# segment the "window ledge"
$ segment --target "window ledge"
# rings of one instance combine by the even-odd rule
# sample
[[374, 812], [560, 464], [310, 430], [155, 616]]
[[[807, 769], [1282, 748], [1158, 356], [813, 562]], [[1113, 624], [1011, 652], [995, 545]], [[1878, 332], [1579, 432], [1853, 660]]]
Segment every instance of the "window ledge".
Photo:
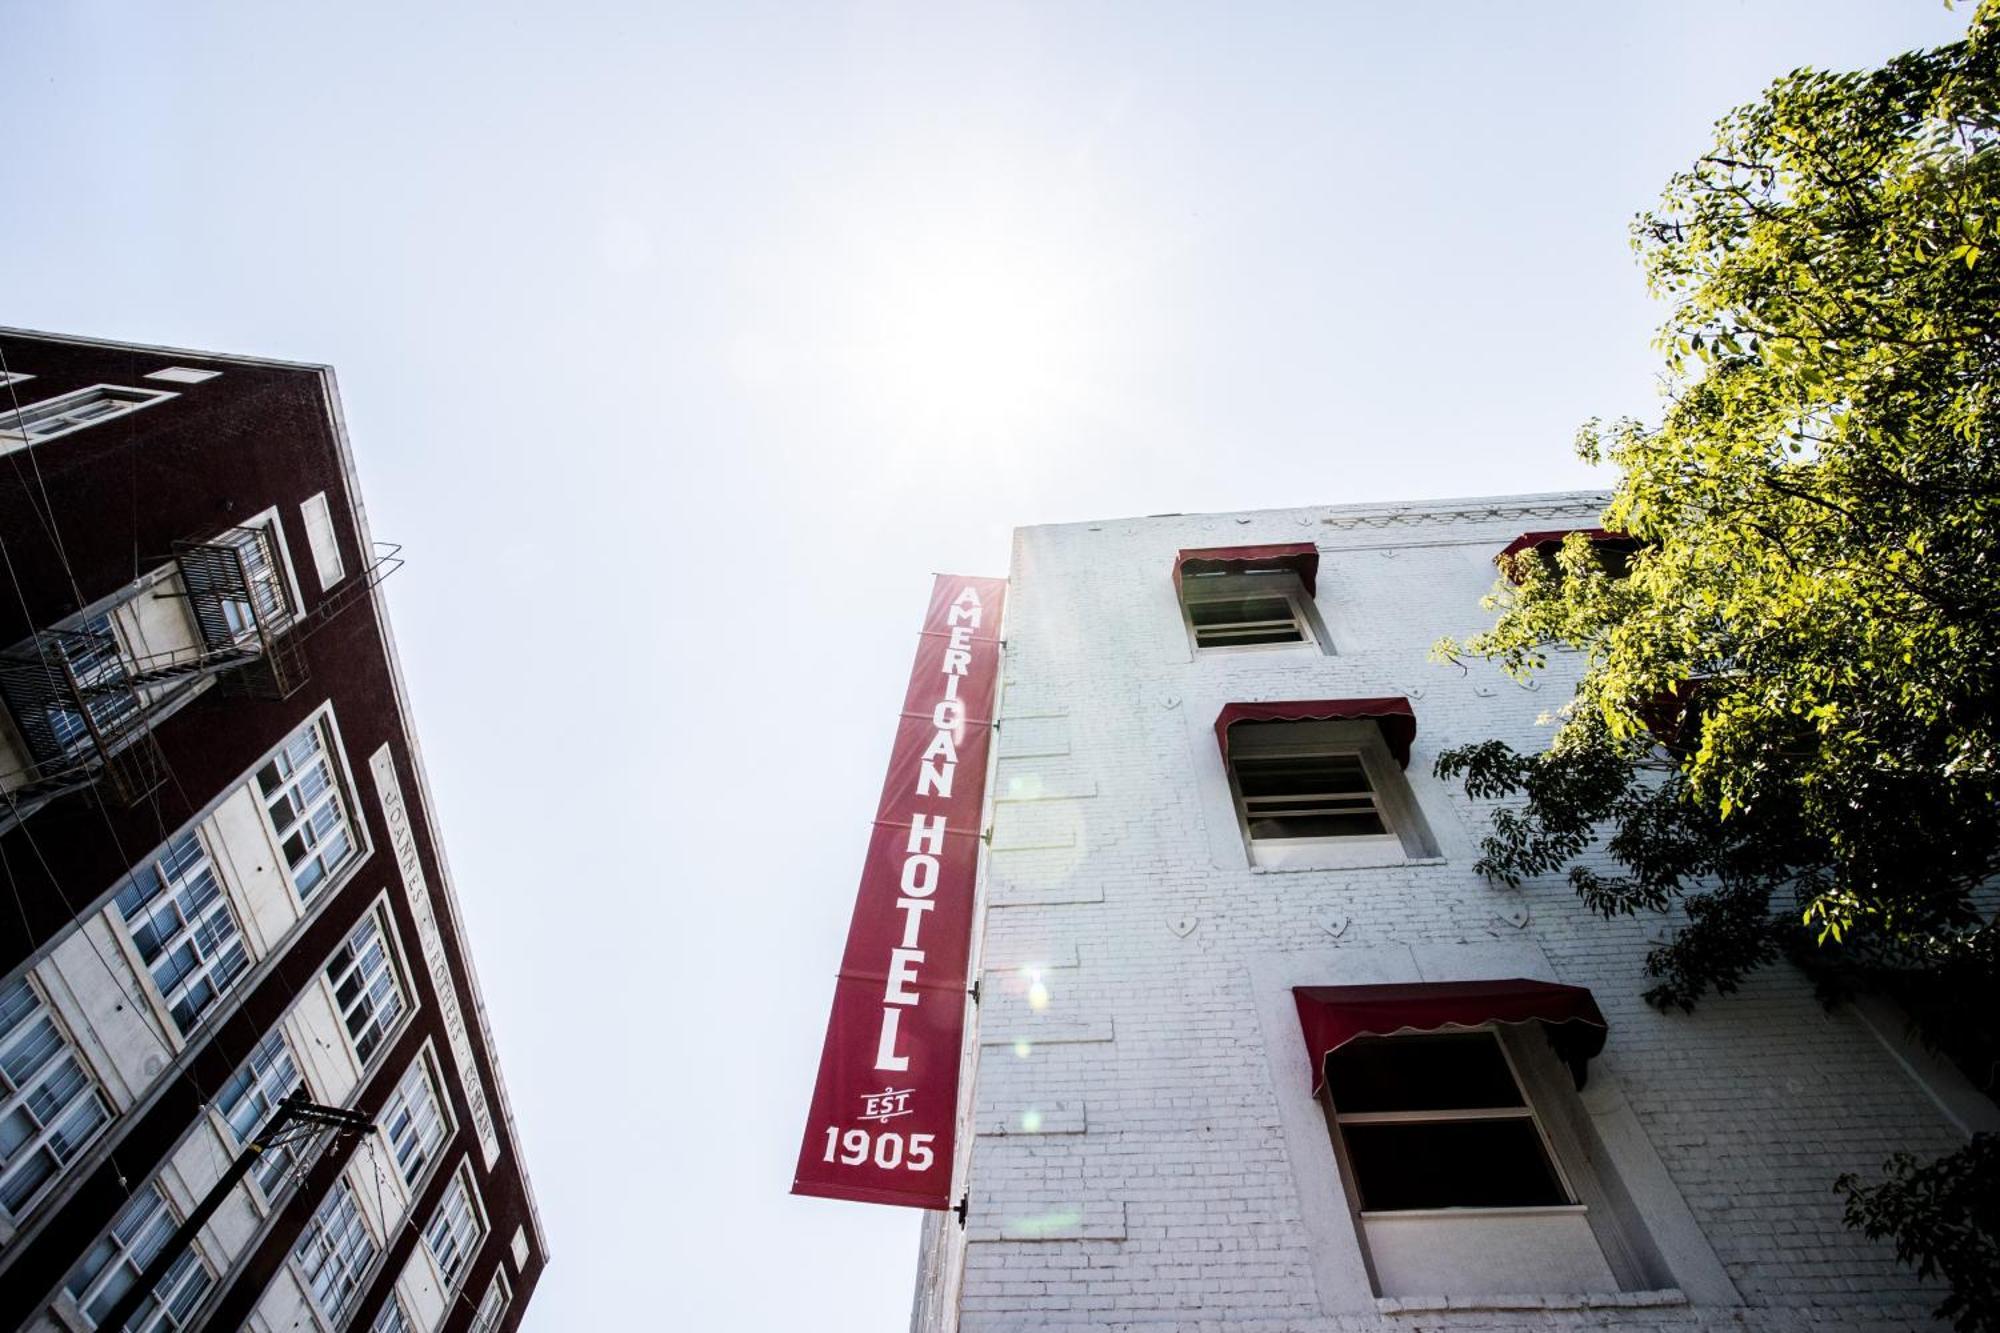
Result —
[[1585, 1216], [1589, 1211], [1583, 1204], [1549, 1204], [1490, 1207], [1456, 1207], [1386, 1210], [1363, 1210], [1359, 1215], [1366, 1221], [1466, 1219], [1530, 1217], [1557, 1215]]
[[1630, 1309], [1678, 1307], [1690, 1303], [1678, 1287], [1657, 1290], [1590, 1293], [1495, 1295], [1483, 1296], [1409, 1296], [1376, 1298], [1377, 1309], [1384, 1314], [1428, 1314], [1444, 1311]]
[[74, 1298], [65, 1290], [61, 1291], [50, 1308], [60, 1327], [73, 1333], [91, 1333], [94, 1326], [80, 1311]]
[[1307, 864], [1266, 865], [1253, 863], [1249, 868], [1253, 874], [1274, 874], [1441, 866], [1448, 863], [1448, 859], [1441, 856], [1409, 857], [1398, 854], [1385, 854], [1378, 858], [1357, 858], [1346, 860], [1328, 860], [1323, 862]]
[[1263, 653], [1308, 650], [1314, 657], [1327, 655], [1310, 639], [1270, 644], [1234, 644], [1194, 645], [1194, 660], [1223, 658], [1244, 653]]

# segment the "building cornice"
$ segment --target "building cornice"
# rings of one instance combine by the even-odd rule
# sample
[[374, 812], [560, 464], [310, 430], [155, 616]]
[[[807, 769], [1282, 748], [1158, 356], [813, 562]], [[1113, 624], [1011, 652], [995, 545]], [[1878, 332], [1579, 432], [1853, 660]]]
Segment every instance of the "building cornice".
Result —
[[1532, 519], [1567, 519], [1598, 514], [1610, 498], [1610, 492], [1575, 492], [1405, 506], [1376, 507], [1358, 512], [1334, 511], [1318, 519], [1321, 525], [1342, 529], [1379, 528], [1402, 526], [1446, 526]]
[[1400, 502], [1308, 506], [1295, 508], [1162, 514], [1093, 521], [1025, 526], [1016, 533], [1075, 529], [1133, 535], [1168, 527], [1223, 532], [1233, 525], [1263, 531], [1281, 527], [1297, 527], [1303, 538], [1338, 531], [1414, 528], [1447, 529], [1518, 522], [1527, 525], [1595, 520], [1611, 497], [1610, 491], [1592, 490]]
[[83, 347], [153, 353], [166, 357], [180, 357], [260, 368], [321, 373], [331, 369], [327, 364], [181, 347], [117, 339], [84, 336], [10, 326], [0, 326], [0, 337], [19, 338]]

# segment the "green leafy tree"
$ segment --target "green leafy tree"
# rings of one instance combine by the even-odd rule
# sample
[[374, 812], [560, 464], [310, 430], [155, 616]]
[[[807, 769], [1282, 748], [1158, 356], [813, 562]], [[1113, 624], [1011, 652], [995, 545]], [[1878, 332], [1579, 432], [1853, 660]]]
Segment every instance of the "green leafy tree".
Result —
[[[2000, 928], [1993, 913], [2000, 858], [2000, 126], [2000, 0], [1983, 0], [1964, 41], [1851, 74], [1798, 70], [1719, 122], [1715, 147], [1669, 183], [1660, 206], [1636, 219], [1633, 238], [1652, 290], [1664, 300], [1665, 407], [1659, 423], [1587, 424], [1578, 452], [1621, 476], [1602, 523], [1634, 544], [1615, 559], [1579, 533], [1552, 552], [1517, 555], [1491, 600], [1497, 623], [1440, 656], [1486, 658], [1526, 678], [1558, 651], [1581, 656], [1582, 680], [1547, 752], [1525, 755], [1492, 741], [1443, 754], [1437, 770], [1481, 799], [1502, 800], [1479, 869], [1504, 882], [1564, 871], [1583, 902], [1604, 915], [1675, 912], [1675, 933], [1646, 959], [1652, 1003], [1686, 1008], [1784, 956], [1809, 968], [1830, 996], [1859, 985], [1891, 991], [1989, 1096], [2000, 1087]], [[1895, 1239], [1903, 1258], [1953, 1286], [1944, 1313], [1964, 1329], [2000, 1329], [2000, 1147], [1981, 1143], [1929, 1167], [1900, 1161], [1878, 1185], [1843, 1179], [1851, 1224]]]

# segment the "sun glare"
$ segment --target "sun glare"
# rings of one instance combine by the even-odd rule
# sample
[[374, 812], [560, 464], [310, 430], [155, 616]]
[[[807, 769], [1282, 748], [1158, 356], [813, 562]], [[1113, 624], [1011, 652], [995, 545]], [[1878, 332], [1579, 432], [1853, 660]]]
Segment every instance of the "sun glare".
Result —
[[927, 242], [892, 257], [861, 297], [853, 352], [868, 392], [929, 425], [952, 420], [1003, 427], [1023, 425], [1073, 406], [1088, 382], [1100, 321], [1090, 307], [1091, 277], [1061, 254], [1034, 250], [1005, 238], [973, 235]]
[[745, 252], [749, 294], [728, 348], [731, 369], [754, 393], [804, 404], [866, 434], [873, 459], [886, 464], [952, 447], [1002, 448], [1010, 464], [1021, 464], [1058, 441], [1132, 415], [1133, 367], [1158, 359], [1165, 328], [1156, 304], [1174, 293], [1183, 240], [1162, 230], [1159, 219], [1133, 210], [1081, 149], [1024, 167], [1024, 154], [1001, 145], [918, 135], [906, 142], [873, 146], [861, 159], [825, 169], [802, 195], [802, 212]]

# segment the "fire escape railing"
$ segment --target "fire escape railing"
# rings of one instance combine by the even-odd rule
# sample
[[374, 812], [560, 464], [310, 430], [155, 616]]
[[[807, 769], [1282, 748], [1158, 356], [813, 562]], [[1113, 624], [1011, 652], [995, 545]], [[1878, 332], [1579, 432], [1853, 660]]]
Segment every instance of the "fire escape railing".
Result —
[[148, 726], [147, 703], [105, 616], [78, 628], [44, 631], [0, 655], [0, 691], [33, 767], [29, 782], [6, 794], [16, 810], [31, 806], [60, 793], [105, 779], [124, 802], [135, 802], [164, 782], [164, 767]]
[[166, 765], [151, 728], [160, 707], [197, 680], [236, 672], [248, 692], [284, 698], [305, 683], [304, 656], [290, 634], [294, 619], [272, 533], [264, 527], [239, 527], [211, 541], [177, 543], [173, 551], [180, 589], [154, 595], [184, 601], [195, 637], [193, 646], [141, 656], [123, 646], [107, 611], [74, 625], [39, 632], [0, 655], [0, 695], [28, 754], [28, 781], [6, 792], [0, 820], [2, 831], [54, 796], [100, 783], [126, 804], [135, 803], [166, 782]]
[[297, 619], [281, 575], [283, 566], [268, 528], [239, 527], [208, 541], [175, 543], [174, 554], [184, 596], [201, 642], [195, 671], [214, 663], [218, 670], [255, 663], [257, 670], [241, 674], [245, 691], [271, 698], [286, 698], [303, 686], [308, 676], [301, 644], [291, 632]]
[[369, 561], [357, 577], [345, 580], [328, 591], [313, 608], [299, 632], [301, 638], [309, 636], [353, 605], [365, 600], [368, 594], [405, 565], [401, 543], [373, 541]]
[[176, 543], [172, 552], [181, 587], [153, 595], [185, 603], [196, 641], [194, 646], [140, 657], [125, 650], [107, 612], [73, 627], [42, 631], [0, 654], [0, 696], [28, 752], [28, 781], [0, 794], [0, 833], [53, 797], [102, 782], [129, 805], [162, 786], [169, 774], [151, 728], [161, 706], [197, 680], [218, 675], [246, 693], [265, 698], [288, 698], [309, 679], [303, 640], [368, 595], [404, 563], [399, 545], [377, 542], [365, 569], [331, 589], [306, 615], [299, 614], [289, 595], [273, 533], [262, 526], [234, 528], [214, 539]]

